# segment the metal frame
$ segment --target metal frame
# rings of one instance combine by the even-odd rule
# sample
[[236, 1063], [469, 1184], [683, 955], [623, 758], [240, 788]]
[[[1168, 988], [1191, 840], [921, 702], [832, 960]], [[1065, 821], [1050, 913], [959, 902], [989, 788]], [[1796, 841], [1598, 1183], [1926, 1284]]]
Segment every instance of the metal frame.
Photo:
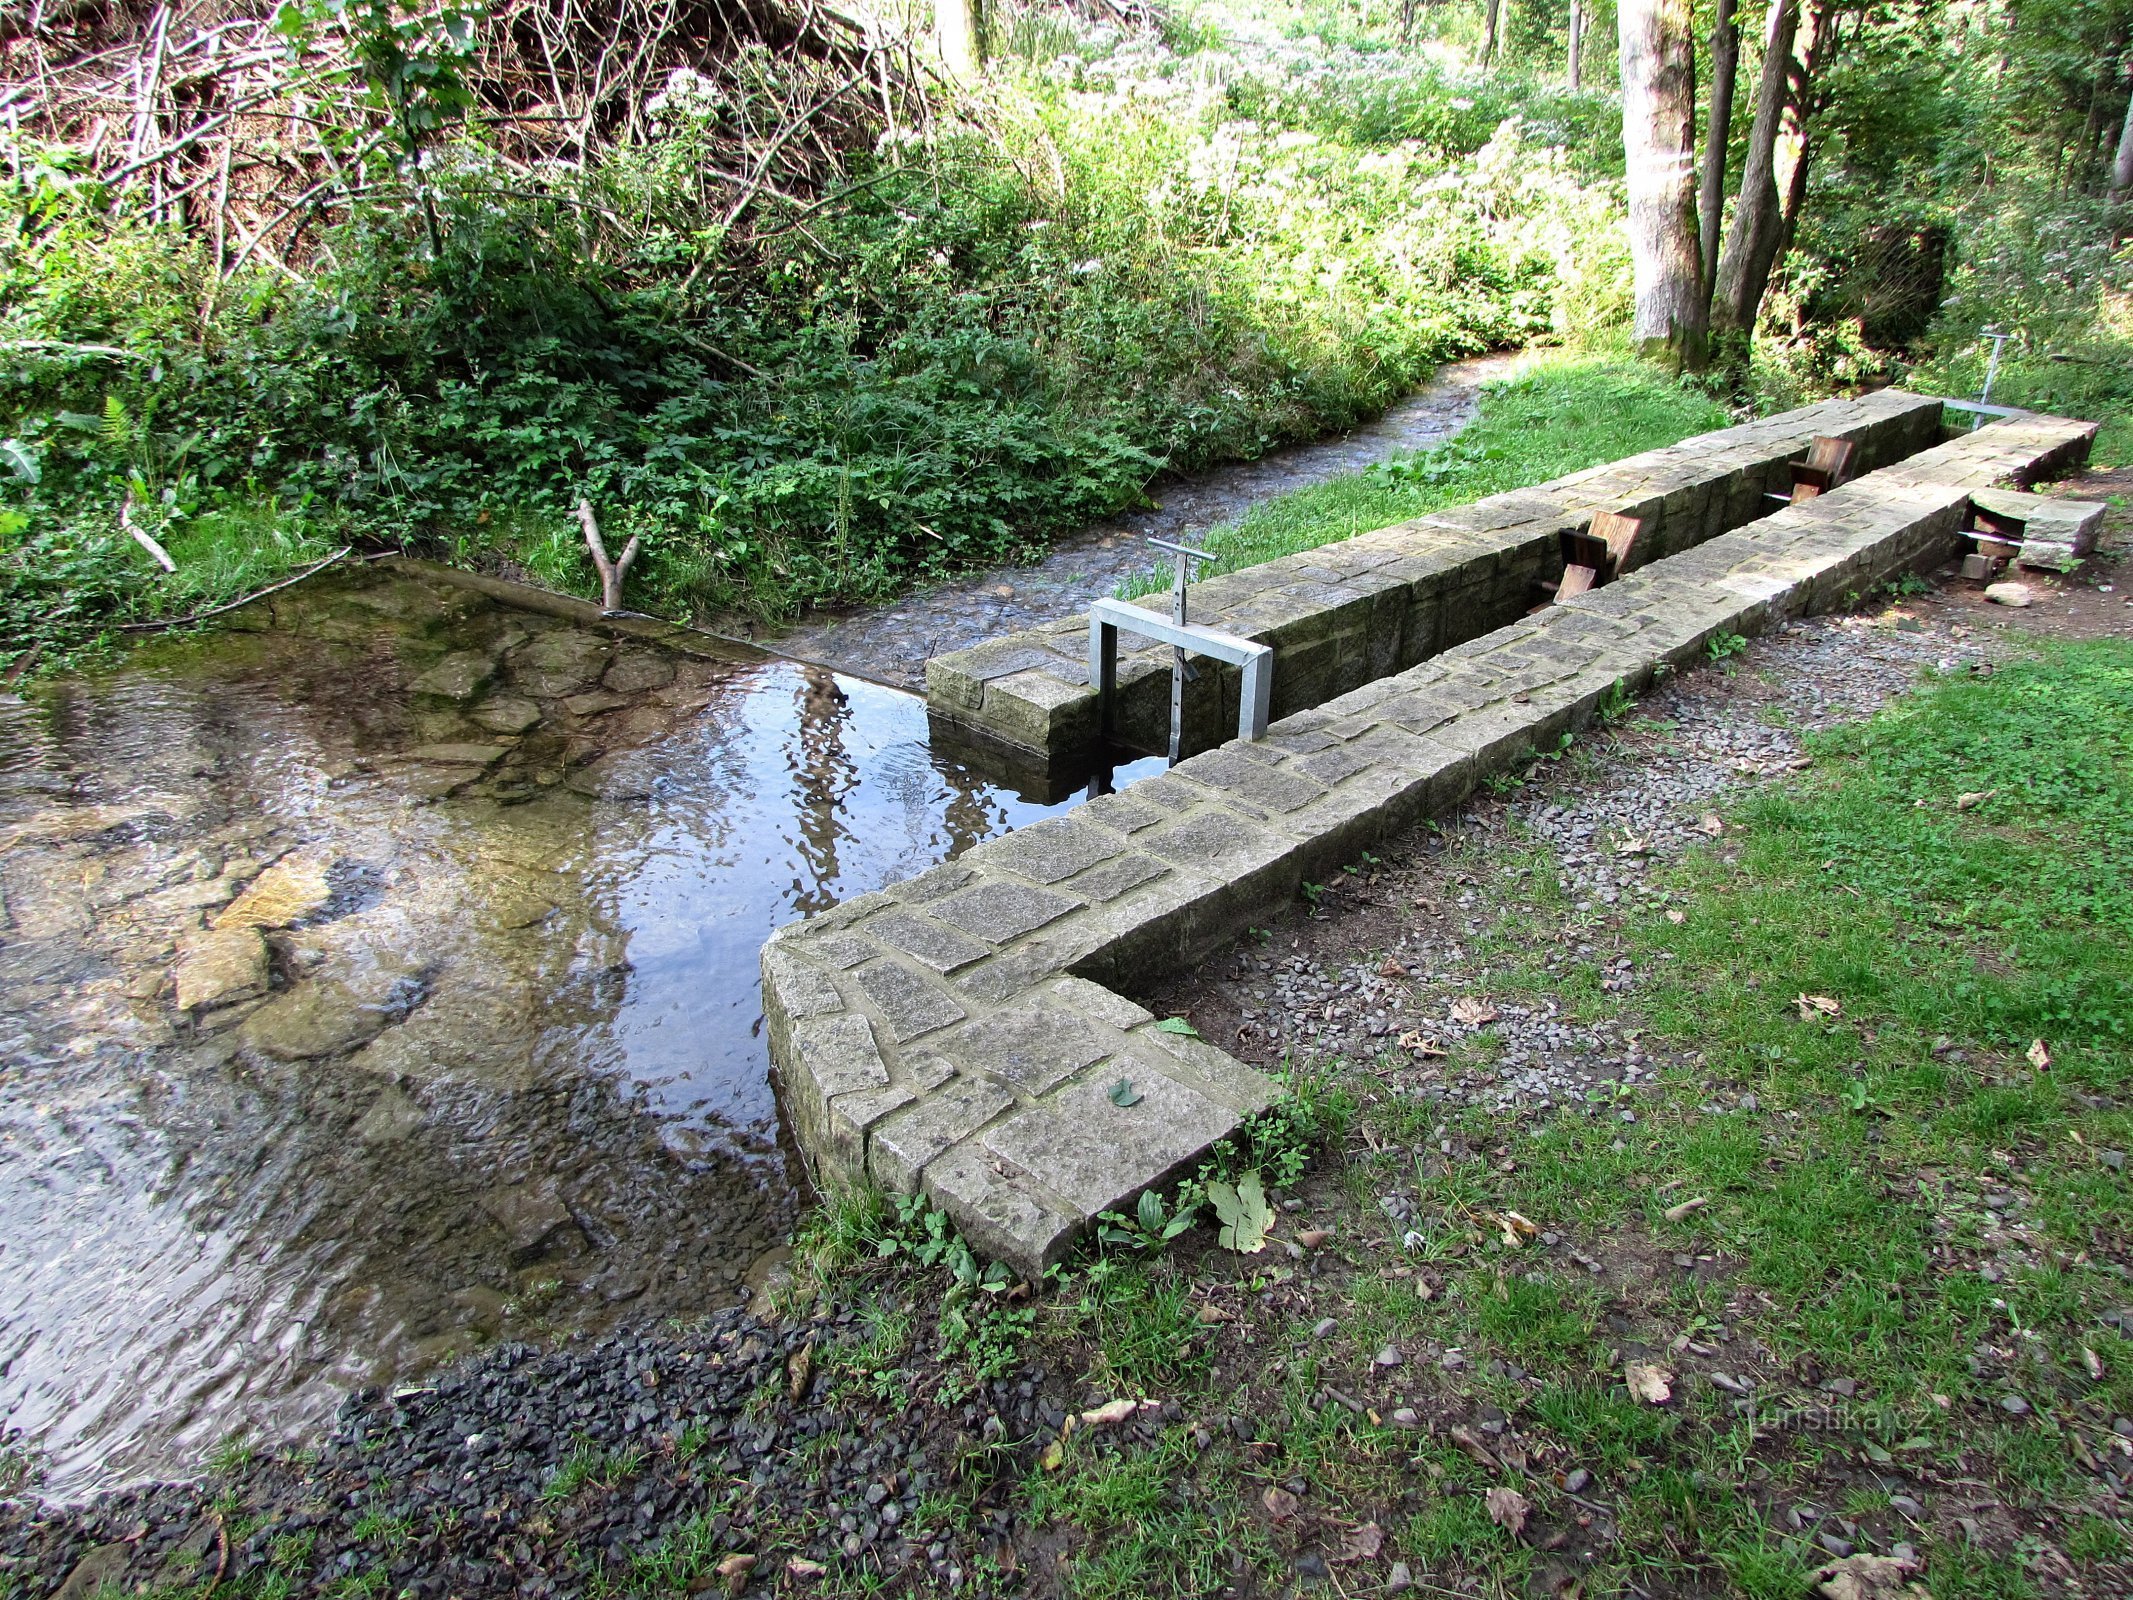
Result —
[[[1116, 675], [1118, 634], [1124, 632], [1223, 661], [1243, 669], [1237, 736], [1252, 741], [1264, 737], [1270, 719], [1273, 648], [1199, 625], [1173, 622], [1170, 618], [1117, 599], [1100, 597], [1091, 604], [1089, 647], [1090, 678], [1098, 693], [1100, 726], [1105, 734], [1110, 734]], [[1175, 760], [1182, 733], [1181, 718], [1174, 716], [1172, 727], [1172, 756]]]

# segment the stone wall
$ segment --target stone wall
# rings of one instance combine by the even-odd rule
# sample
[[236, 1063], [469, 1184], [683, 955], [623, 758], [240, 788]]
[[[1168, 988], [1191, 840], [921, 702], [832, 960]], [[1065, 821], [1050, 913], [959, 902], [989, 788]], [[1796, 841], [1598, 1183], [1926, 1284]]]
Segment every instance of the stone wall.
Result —
[[[1595, 511], [1614, 510], [1644, 519], [1644, 532], [1629, 567], [1665, 558], [1764, 515], [1790, 484], [1789, 465], [1817, 434], [1849, 438], [1859, 445], [1859, 472], [1886, 465], [1934, 444], [1941, 437], [1941, 406], [1935, 399], [1888, 390], [1857, 398], [1834, 400], [1728, 429], [1201, 582], [1188, 593], [1191, 618], [1274, 647], [1273, 713], [1277, 718], [1311, 707], [1502, 626], [1529, 610], [1561, 568], [1560, 533], [1587, 527]], [[1034, 760], [1072, 766], [1097, 744], [1096, 701], [1087, 670], [1087, 620], [1071, 616], [929, 661], [926, 693], [936, 724]], [[1127, 745], [1159, 751], [1168, 743], [1170, 652], [1121, 639], [1115, 717], [1118, 734]], [[1211, 748], [1236, 727], [1237, 670], [1204, 661], [1186, 696], [1187, 749]]]
[[1455, 805], [1480, 781], [1583, 724], [1617, 684], [1641, 688], [1662, 664], [1690, 666], [1718, 633], [1753, 634], [1780, 618], [1844, 605], [1894, 574], [1949, 555], [1973, 485], [2034, 479], [2084, 458], [2094, 425], [2032, 416], [1994, 425], [1725, 534], [1280, 720], [1262, 742], [1232, 742], [1064, 816], [992, 840], [925, 874], [778, 932], [761, 957], [772, 1059], [799, 1137], [824, 1179], [926, 1193], [981, 1250], [1032, 1274], [1056, 1259], [1095, 1215], [1177, 1175], [1273, 1096], [1272, 1082], [1201, 1040], [1162, 1031], [1150, 1013], [1109, 989], [1201, 957], [1385, 835]]

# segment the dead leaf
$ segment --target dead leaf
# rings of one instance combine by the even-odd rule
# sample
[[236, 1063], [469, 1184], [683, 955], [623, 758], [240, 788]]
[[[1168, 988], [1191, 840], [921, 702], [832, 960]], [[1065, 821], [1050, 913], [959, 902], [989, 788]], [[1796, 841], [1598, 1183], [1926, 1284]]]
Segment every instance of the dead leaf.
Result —
[[1219, 1325], [1233, 1320], [1231, 1316], [1221, 1308], [1211, 1303], [1200, 1305], [1196, 1315], [1197, 1322], [1204, 1326]]
[[1650, 840], [1626, 832], [1623, 839], [1616, 847], [1617, 854], [1625, 856], [1640, 855], [1649, 852]]
[[1524, 1239], [1534, 1237], [1538, 1231], [1535, 1225], [1516, 1211], [1507, 1211], [1499, 1214], [1493, 1214], [1493, 1219], [1501, 1231], [1502, 1240], [1506, 1247], [1514, 1250], [1520, 1248]]
[[727, 1556], [719, 1562], [715, 1570], [717, 1575], [724, 1583], [729, 1595], [739, 1595], [745, 1587], [749, 1574], [758, 1562], [755, 1554], [735, 1553]]
[[1700, 831], [1707, 835], [1715, 837], [1723, 833], [1724, 825], [1717, 813], [1706, 813], [1701, 818], [1698, 825]]
[[1669, 923], [1677, 926], [1685, 923], [1686, 919], [1685, 913], [1676, 909], [1668, 909], [1664, 914], [1666, 919]]
[[1661, 1364], [1631, 1361], [1624, 1365], [1624, 1378], [1632, 1396], [1651, 1405], [1663, 1405], [1671, 1399], [1671, 1385], [1674, 1374]]
[[1694, 1212], [1704, 1208], [1709, 1204], [1708, 1199], [1704, 1197], [1696, 1197], [1667, 1208], [1663, 1214], [1667, 1222], [1679, 1222]]
[[1515, 1489], [1500, 1486], [1488, 1490], [1485, 1498], [1489, 1519], [1515, 1538], [1521, 1533], [1526, 1523], [1529, 1507], [1525, 1497]]
[[1932, 1600], [1924, 1585], [1907, 1581], [1911, 1574], [1921, 1570], [1919, 1562], [1907, 1559], [1859, 1553], [1825, 1565], [1814, 1574], [1816, 1593], [1828, 1600]]
[[1452, 1004], [1450, 1014], [1453, 1020], [1463, 1025], [1473, 1027], [1484, 1025], [1497, 1019], [1498, 1015], [1497, 1009], [1485, 1000], [1474, 997], [1461, 997]]
[[1479, 1464], [1493, 1471], [1498, 1468], [1499, 1464], [1493, 1452], [1470, 1428], [1463, 1424], [1457, 1424], [1450, 1429], [1449, 1438], [1464, 1450]]
[[1324, 1244], [1333, 1236], [1332, 1230], [1323, 1228], [1300, 1230], [1295, 1236], [1296, 1242], [1308, 1249], [1314, 1249]]
[[800, 1556], [789, 1557], [786, 1569], [789, 1575], [801, 1579], [809, 1579], [822, 1576], [828, 1570], [825, 1565]]
[[1834, 1018], [1842, 1015], [1840, 1002], [1832, 997], [1800, 993], [1795, 1002], [1802, 1021], [1813, 1021], [1817, 1016]]
[[1975, 808], [1994, 796], [1997, 792], [1997, 788], [1984, 791], [1958, 794], [1954, 808], [1959, 812], [1964, 812]]
[[1040, 1459], [1040, 1464], [1043, 1470], [1049, 1472], [1057, 1471], [1063, 1463], [1064, 1453], [1062, 1441], [1054, 1440], [1044, 1450]]
[[1408, 969], [1393, 958], [1389, 957], [1380, 965], [1379, 976], [1387, 978], [1400, 978], [1408, 976]]
[[1262, 1503], [1270, 1517], [1276, 1521], [1286, 1520], [1297, 1514], [1299, 1503], [1297, 1496], [1285, 1489], [1277, 1486], [1271, 1486], [1262, 1493]]
[[1081, 1413], [1080, 1420], [1084, 1426], [1104, 1426], [1121, 1422], [1131, 1417], [1139, 1407], [1134, 1400], [1120, 1398]]
[[2084, 1366], [2093, 1381], [2101, 1382], [2105, 1375], [2105, 1369], [2095, 1349], [2084, 1346], [2081, 1351]]
[[2037, 1071], [2042, 1072], [2049, 1069], [2052, 1059], [2049, 1049], [2040, 1038], [2034, 1039], [2026, 1054], [2027, 1058]]
[[1383, 1532], [1373, 1520], [1351, 1529], [1344, 1535], [1339, 1548], [1332, 1559], [1337, 1562], [1352, 1562], [1377, 1558], [1382, 1548]]
[[1401, 1047], [1424, 1059], [1444, 1057], [1447, 1053], [1437, 1039], [1426, 1037], [1418, 1031], [1410, 1031], [1400, 1036], [1399, 1042]]
[[792, 1400], [797, 1403], [804, 1399], [811, 1384], [813, 1373], [813, 1343], [811, 1339], [788, 1359], [787, 1372], [789, 1393]]

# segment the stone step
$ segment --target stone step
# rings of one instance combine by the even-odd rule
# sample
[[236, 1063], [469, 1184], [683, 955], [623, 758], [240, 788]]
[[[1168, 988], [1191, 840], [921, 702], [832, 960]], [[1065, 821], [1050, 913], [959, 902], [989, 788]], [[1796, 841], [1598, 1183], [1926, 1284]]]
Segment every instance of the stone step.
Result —
[[781, 930], [762, 951], [770, 1052], [796, 1133], [823, 1181], [927, 1194], [979, 1250], [1032, 1275], [1059, 1258], [1094, 1217], [1184, 1173], [1277, 1093], [1272, 1081], [1200, 1039], [1173, 1032], [1104, 984], [1137, 984], [1209, 953], [1384, 836], [1456, 805], [1480, 782], [1583, 725], [1618, 684], [1641, 689], [1663, 665], [1690, 667], [1718, 634], [1754, 634], [1782, 618], [1845, 606], [1899, 572], [1939, 562], [1954, 550], [1975, 481], [2025, 481], [2083, 458], [2095, 425], [2030, 416], [1994, 424], [1653, 564], [1276, 723], [1262, 742], [1231, 742], [1071, 813], [991, 840], [920, 876]]

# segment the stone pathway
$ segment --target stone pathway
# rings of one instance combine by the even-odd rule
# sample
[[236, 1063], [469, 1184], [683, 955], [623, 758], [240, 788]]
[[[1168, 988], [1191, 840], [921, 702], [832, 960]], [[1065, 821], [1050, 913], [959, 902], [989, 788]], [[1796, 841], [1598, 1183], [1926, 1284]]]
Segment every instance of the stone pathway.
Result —
[[758, 641], [780, 653], [913, 691], [923, 689], [928, 658], [1078, 611], [1154, 566], [1145, 538], [1185, 539], [1232, 520], [1266, 500], [1353, 472], [1387, 458], [1439, 445], [1459, 433], [1476, 415], [1481, 386], [1511, 373], [1523, 353], [1504, 353], [1448, 363], [1417, 394], [1391, 408], [1380, 420], [1336, 438], [1276, 450], [1255, 461], [1233, 464], [1190, 478], [1160, 479], [1151, 487], [1156, 506], [1101, 523], [1059, 541], [1038, 566], [999, 566], [887, 604], [835, 615], [818, 613]]

